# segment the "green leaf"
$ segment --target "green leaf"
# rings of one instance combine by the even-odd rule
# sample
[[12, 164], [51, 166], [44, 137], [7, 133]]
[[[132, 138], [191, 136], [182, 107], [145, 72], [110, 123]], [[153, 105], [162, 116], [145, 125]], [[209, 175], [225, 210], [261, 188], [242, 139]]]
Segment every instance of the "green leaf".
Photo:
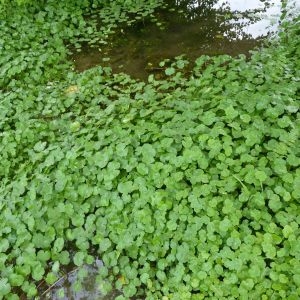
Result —
[[122, 143], [121, 143], [117, 145], [116, 148], [116, 154], [121, 157], [126, 157], [128, 153], [128, 150], [126, 144]]
[[232, 120], [238, 116], [239, 114], [238, 110], [234, 109], [234, 107], [233, 106], [229, 106], [225, 109], [225, 113], [227, 117], [231, 120]]
[[0, 252], [1, 252], [5, 253], [9, 248], [9, 242], [6, 238], [2, 238], [1, 240], [0, 247]]
[[175, 74], [176, 70], [172, 67], [167, 68], [165, 69], [165, 73], [167, 76], [171, 76], [171, 75]]
[[184, 60], [180, 59], [176, 61], [176, 65], [179, 69], [183, 69], [188, 62]]
[[47, 283], [47, 284], [51, 285], [56, 282], [58, 278], [57, 275], [56, 276], [53, 272], [49, 272], [51, 273], [48, 273], [45, 280]]
[[263, 171], [256, 170], [254, 173], [256, 179], [257, 178], [260, 182], [264, 182], [267, 178], [267, 176], [265, 172]]
[[123, 194], [127, 194], [131, 193], [134, 189], [134, 187], [132, 181], [128, 181], [126, 182], [122, 182], [118, 184], [118, 191]]
[[282, 159], [279, 158], [274, 160], [274, 167], [273, 167], [275, 172], [280, 175], [282, 175], [286, 173], [287, 173], [286, 162]]
[[57, 292], [57, 295], [58, 299], [61, 299], [65, 297], [65, 292], [64, 288], [60, 288]]
[[241, 286], [245, 288], [246, 290], [251, 291], [253, 288], [255, 284], [253, 280], [254, 279], [245, 279], [247, 280], [243, 280], [241, 283]]
[[203, 271], [199, 271], [197, 274], [197, 278], [201, 281], [207, 278], [207, 273]]
[[86, 253], [80, 252], [76, 252], [76, 254], [74, 256], [73, 260], [75, 265], [80, 266], [82, 266], [84, 262], [85, 254]]
[[40, 261], [45, 262], [49, 260], [51, 256], [50, 251], [39, 250], [37, 254], [37, 257]]
[[247, 114], [244, 114], [240, 116], [241, 120], [246, 123], [249, 123], [251, 120], [251, 116]]
[[53, 264], [51, 270], [52, 268], [52, 272], [57, 273], [59, 272], [59, 269], [60, 265], [58, 261], [55, 261]]
[[57, 238], [54, 243], [53, 250], [57, 253], [61, 252], [64, 246], [64, 239], [62, 238]]
[[34, 147], [34, 150], [37, 152], [42, 152], [45, 148], [47, 144], [47, 142], [42, 142], [40, 141], [36, 143]]
[[67, 182], [67, 177], [61, 170], [57, 170], [56, 174], [56, 178], [55, 189], [57, 192], [62, 192], [64, 189]]
[[22, 275], [18, 274], [11, 274], [9, 277], [9, 281], [12, 287], [13, 286], [20, 286], [22, 285], [24, 281], [24, 277]]
[[107, 238], [105, 238], [100, 242], [99, 249], [102, 253], [103, 252], [107, 250], [108, 250], [111, 245], [111, 241]]
[[283, 232], [283, 236], [286, 238], [288, 238], [292, 233], [293, 235], [294, 231], [292, 227], [288, 225], [285, 225], [282, 231]]
[[93, 188], [86, 184], [82, 184], [78, 186], [78, 194], [85, 199], [91, 196], [93, 192]]
[[300, 288], [300, 274], [296, 274], [294, 275], [293, 276], [293, 280], [298, 288], [299, 286]]
[[262, 243], [262, 247], [264, 252], [265, 252], [267, 257], [271, 259], [274, 259], [276, 255], [276, 248], [271, 244], [267, 242], [263, 242], [265, 243]]
[[145, 284], [146, 284], [149, 278], [149, 274], [147, 273], [143, 273], [140, 277], [141, 282]]
[[0, 296], [2, 296], [2, 297], [6, 295], [11, 291], [11, 287], [9, 283], [8, 284], [8, 279], [4, 278], [1, 278], [0, 281]]
[[277, 211], [282, 207], [282, 204], [280, 199], [277, 195], [273, 195], [271, 199], [269, 201], [269, 205], [268, 205], [272, 210], [276, 212]]
[[68, 265], [70, 262], [69, 252], [67, 251], [62, 251], [59, 255], [58, 260], [59, 258], [59, 263], [63, 265]]
[[94, 162], [96, 166], [102, 169], [103, 168], [107, 165], [110, 159], [110, 157], [108, 153], [103, 151], [101, 152], [97, 152], [94, 156]]
[[148, 167], [143, 163], [141, 163], [137, 165], [137, 170], [141, 175], [145, 175], [148, 174]]
[[154, 162], [154, 158], [156, 154], [156, 151], [152, 145], [148, 144], [144, 144], [141, 149], [143, 158], [143, 162], [147, 164], [150, 164]]
[[36, 264], [33, 268], [32, 274], [32, 278], [37, 281], [38, 281], [42, 279], [45, 272], [45, 271], [41, 264]]
[[231, 248], [235, 250], [238, 249], [241, 244], [241, 240], [238, 238], [233, 237], [229, 237], [227, 240], [227, 245], [231, 247]]
[[176, 258], [177, 258], [179, 262], [183, 263], [188, 261], [189, 257], [189, 247], [187, 243], [183, 243], [183, 244], [177, 247], [177, 249]]

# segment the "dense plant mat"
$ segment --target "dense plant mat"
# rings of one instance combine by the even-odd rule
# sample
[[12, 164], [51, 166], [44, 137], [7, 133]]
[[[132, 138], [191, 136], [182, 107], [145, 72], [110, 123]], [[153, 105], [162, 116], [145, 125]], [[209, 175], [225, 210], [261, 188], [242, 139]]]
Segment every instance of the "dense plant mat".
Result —
[[[39, 40], [44, 33], [38, 30], [32, 35], [24, 30], [24, 39], [29, 48], [9, 41], [7, 24], [11, 21], [7, 15], [6, 31], [2, 37], [11, 47], [3, 51], [13, 57], [1, 56], [0, 163], [0, 299], [18, 299], [22, 291], [29, 299], [37, 295], [37, 283], [43, 279], [50, 285], [56, 281], [60, 267], [72, 263], [78, 266], [93, 262], [95, 250], [106, 266], [99, 270], [99, 284], [105, 293], [113, 287], [124, 293], [116, 299], [128, 299], [133, 296], [149, 299], [300, 299], [300, 242], [299, 238], [300, 208], [299, 82], [300, 52], [299, 18], [284, 26], [279, 39], [267, 48], [253, 53], [250, 60], [226, 56], [198, 58], [190, 78], [183, 76], [181, 69], [185, 63], [181, 58], [166, 70], [166, 79], [158, 81], [151, 75], [147, 83], [135, 81], [125, 74], [113, 75], [108, 68], [97, 67], [79, 74], [69, 71], [67, 65], [51, 64], [50, 57], [56, 62], [60, 55], [49, 55], [52, 46], [42, 48]], [[30, 24], [21, 14], [15, 16], [17, 33]], [[44, 60], [39, 56], [26, 56], [35, 49], [45, 52]], [[55, 43], [61, 43], [61, 54], [67, 50], [60, 36]], [[56, 40], [54, 35], [47, 38], [50, 45]], [[14, 71], [24, 63], [24, 68], [18, 74]], [[44, 20], [43, 27], [55, 28]], [[27, 64], [36, 60], [41, 64]]]

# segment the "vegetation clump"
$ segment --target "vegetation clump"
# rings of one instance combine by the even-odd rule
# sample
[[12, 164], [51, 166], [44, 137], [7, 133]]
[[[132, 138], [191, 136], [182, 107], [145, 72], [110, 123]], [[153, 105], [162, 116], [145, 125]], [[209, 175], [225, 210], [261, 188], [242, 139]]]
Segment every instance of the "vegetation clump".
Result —
[[[73, 43], [90, 38], [84, 32], [89, 29], [99, 39], [98, 30], [82, 16], [90, 10], [89, 1], [62, 2], [48, 1], [45, 6], [19, 7], [14, 15], [7, 14], [1, 25], [0, 100], [0, 200], [0, 299], [19, 299], [22, 290], [29, 299], [38, 295], [37, 285], [43, 278], [50, 286], [57, 280], [61, 266], [73, 263], [78, 266], [94, 263], [93, 248], [105, 264], [99, 271], [98, 279], [103, 293], [117, 287], [122, 293], [117, 299], [128, 299], [134, 296], [144, 299], [300, 299], [300, 209], [299, 80], [300, 60], [299, 17], [283, 25], [280, 37], [267, 48], [253, 52], [249, 61], [242, 55], [236, 59], [226, 55], [214, 57], [202, 56], [196, 60], [192, 75], [188, 78], [181, 72], [185, 61], [180, 57], [166, 71], [166, 78], [158, 81], [151, 75], [147, 82], [136, 81], [125, 74], [112, 74], [109, 68], [97, 67], [78, 74], [71, 70], [67, 57], [66, 40]], [[149, 12], [159, 2], [150, 1]], [[129, 1], [132, 7], [143, 1]], [[102, 10], [110, 4], [102, 2]], [[115, 24], [113, 19], [105, 28]]]

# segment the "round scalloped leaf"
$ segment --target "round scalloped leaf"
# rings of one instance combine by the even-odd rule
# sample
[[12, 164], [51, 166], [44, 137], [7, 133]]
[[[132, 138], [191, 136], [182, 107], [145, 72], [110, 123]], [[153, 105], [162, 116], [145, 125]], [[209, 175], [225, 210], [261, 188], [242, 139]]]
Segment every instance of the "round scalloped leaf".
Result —
[[53, 248], [54, 252], [58, 253], [61, 252], [64, 246], [64, 239], [62, 238], [57, 238], [54, 243]]
[[171, 67], [165, 69], [165, 74], [168, 76], [174, 75], [176, 71], [175, 68]]
[[11, 289], [11, 287], [9, 283], [7, 278], [1, 278], [0, 281], [0, 296], [2, 297], [10, 293]]
[[9, 248], [9, 243], [8, 239], [4, 238], [1, 239], [0, 248], [0, 252], [1, 252], [5, 253]]
[[45, 279], [45, 280], [47, 283], [47, 284], [51, 285], [57, 281], [58, 277], [57, 274], [56, 276], [53, 272], [49, 272], [51, 273], [48, 273]]
[[12, 287], [13, 286], [21, 286], [23, 284], [24, 280], [24, 276], [23, 276], [19, 274], [11, 274], [9, 277], [9, 281]]
[[73, 258], [73, 261], [76, 266], [82, 266], [84, 262], [85, 257], [85, 253], [80, 251], [78, 253], [77, 251]]
[[37, 281], [41, 280], [42, 279], [45, 272], [44, 268], [39, 264], [35, 264], [37, 265], [34, 265], [32, 272], [32, 278]]

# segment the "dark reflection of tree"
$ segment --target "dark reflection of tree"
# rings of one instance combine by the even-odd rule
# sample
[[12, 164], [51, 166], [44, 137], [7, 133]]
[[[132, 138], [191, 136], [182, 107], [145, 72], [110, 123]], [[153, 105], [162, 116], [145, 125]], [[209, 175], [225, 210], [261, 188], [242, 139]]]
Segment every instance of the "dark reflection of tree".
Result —
[[[186, 23], [195, 22], [207, 23], [208, 27], [208, 33], [212, 27], [215, 33], [218, 26], [217, 31], [221, 34], [225, 34], [230, 39], [244, 38], [249, 39], [252, 37], [243, 32], [243, 27], [255, 22], [259, 19], [254, 13], [261, 12], [265, 12], [270, 4], [269, 1], [264, 1], [264, 8], [262, 9], [248, 10], [239, 15], [237, 11], [231, 11], [229, 4], [230, 0], [225, 1], [215, 0], [165, 0], [169, 7], [177, 7], [178, 9], [183, 11], [186, 18]], [[218, 2], [218, 8], [215, 6]], [[241, 14], [243, 20], [241, 22]]]
[[166, 0], [166, 1], [169, 5], [173, 7], [176, 6], [186, 10], [189, 11], [194, 14], [198, 14], [205, 11], [212, 9], [213, 5], [217, 3], [219, 1], [217, 0], [171, 0]]

